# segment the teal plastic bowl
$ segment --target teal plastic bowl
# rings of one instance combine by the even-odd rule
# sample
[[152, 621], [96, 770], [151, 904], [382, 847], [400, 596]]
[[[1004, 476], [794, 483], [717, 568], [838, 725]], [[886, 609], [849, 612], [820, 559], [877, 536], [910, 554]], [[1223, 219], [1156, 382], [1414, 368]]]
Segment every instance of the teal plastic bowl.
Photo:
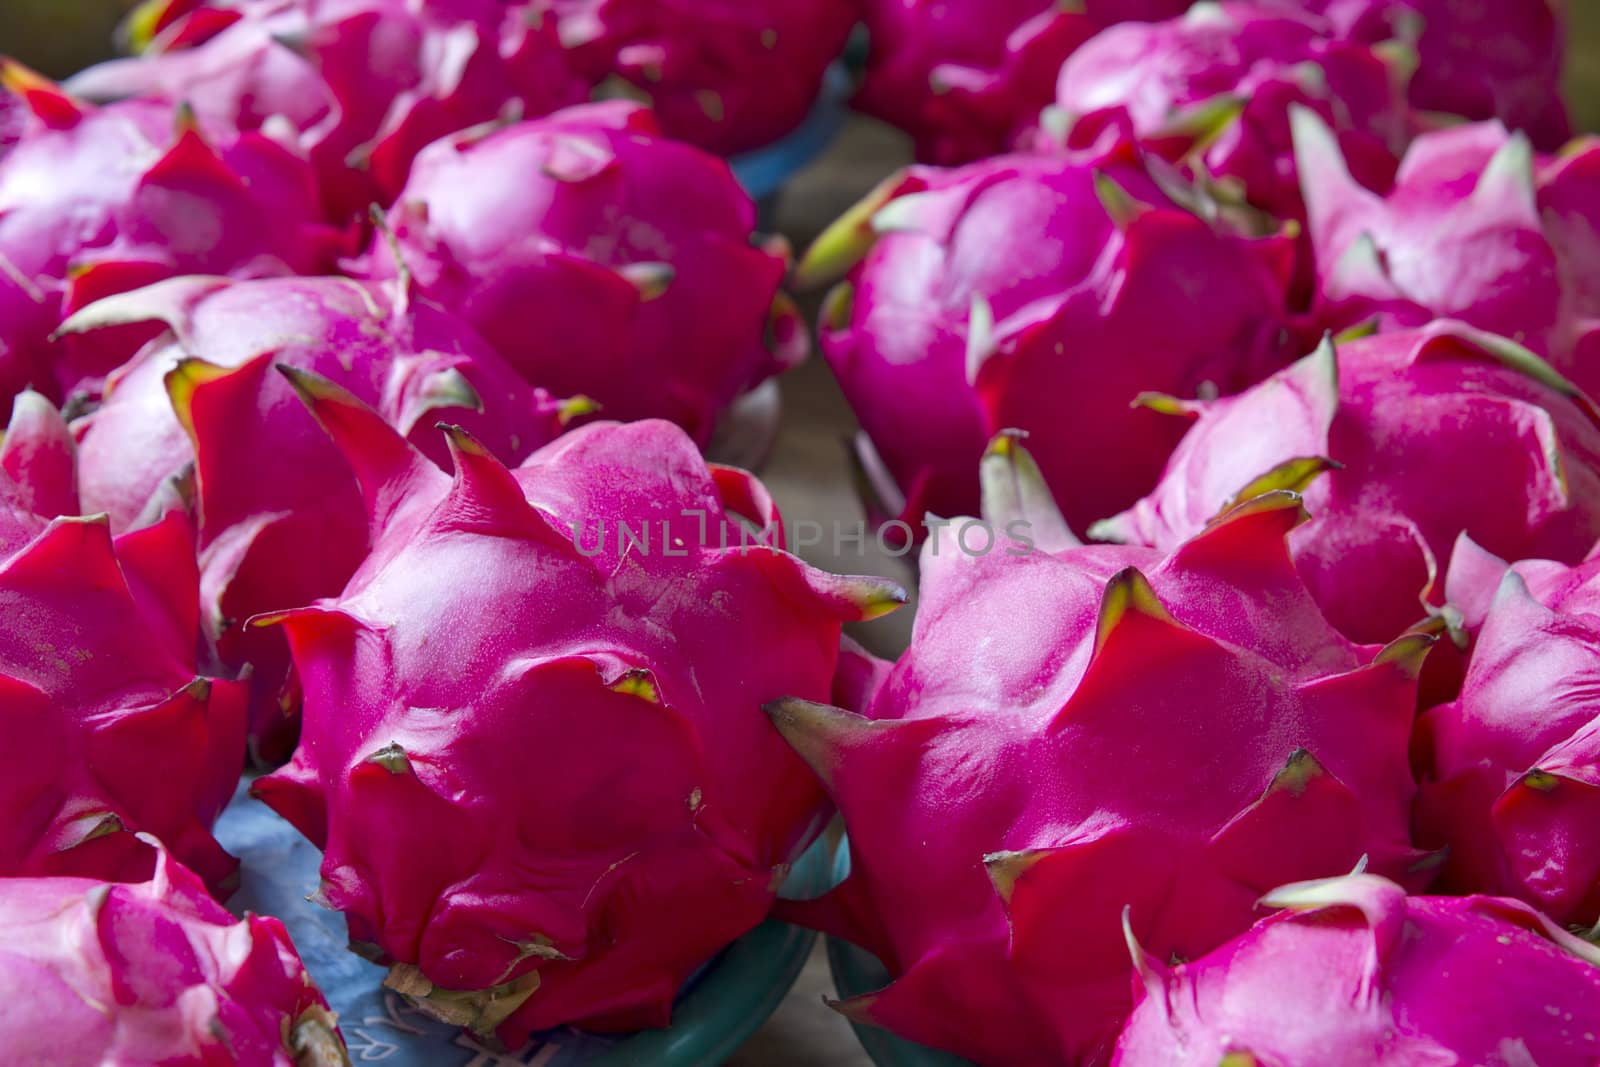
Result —
[[[354, 1063], [382, 1063], [384, 1067], [477, 1067], [513, 1063], [552, 1067], [718, 1067], [757, 1030], [783, 1000], [806, 961], [818, 935], [774, 920], [765, 922], [715, 956], [686, 985], [676, 1000], [671, 1028], [623, 1035], [597, 1035], [564, 1028], [536, 1035], [528, 1046], [510, 1055], [483, 1046], [455, 1027], [429, 1018], [381, 985], [386, 971], [350, 952], [343, 916], [309, 903], [306, 898], [318, 885], [321, 854], [312, 844], [246, 792], [245, 782], [218, 824], [218, 837], [241, 861], [241, 889], [228, 903], [235, 912], [274, 915], [283, 921], [304, 961], [337, 1013]], [[793, 897], [812, 897], [831, 885], [832, 855], [823, 839], [806, 852], [794, 866], [782, 892]]]
[[[719, 1067], [771, 1016], [790, 990], [808, 958], [817, 934], [771, 919], [723, 951], [678, 1000], [673, 1010], [673, 1026], [668, 1030], [642, 1032], [624, 1040], [611, 1051], [586, 1062], [597, 1067], [640, 1067], [659, 1064], [663, 1067]], [[825, 839], [817, 842], [799, 859], [783, 889], [784, 895], [813, 896], [830, 884], [830, 858]]]
[[[930, 1049], [898, 1037], [886, 1030], [852, 1021], [851, 1025], [858, 1039], [877, 1067], [976, 1067], [969, 1061], [946, 1052]], [[875, 956], [846, 941], [829, 937], [826, 944], [827, 957], [836, 988], [843, 999], [874, 992], [890, 983], [890, 974]], [[833, 858], [833, 885], [849, 875], [850, 861], [847, 839], [841, 839]]]

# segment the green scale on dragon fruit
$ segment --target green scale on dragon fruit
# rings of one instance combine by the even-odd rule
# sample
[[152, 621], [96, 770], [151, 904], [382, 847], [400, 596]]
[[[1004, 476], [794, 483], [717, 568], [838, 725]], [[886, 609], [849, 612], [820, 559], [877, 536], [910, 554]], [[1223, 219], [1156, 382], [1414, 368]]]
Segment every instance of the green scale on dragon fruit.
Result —
[[0, 737], [0, 876], [78, 876], [120, 880], [148, 878], [155, 857], [142, 833], [154, 834], [219, 892], [229, 885], [237, 864], [212, 837], [211, 827], [239, 779], [245, 752], [245, 692], [240, 684], [203, 677], [197, 668], [199, 584], [192, 525], [183, 511], [174, 511], [139, 530], [114, 534], [105, 516], [80, 517], [72, 437], [62, 416], [37, 392], [18, 396], [0, 453]]
[[[820, 701], [830, 694], [844, 622], [882, 614], [905, 600], [905, 591], [880, 579], [832, 577], [775, 547], [741, 545], [737, 515], [765, 528], [781, 521], [764, 487], [744, 471], [708, 466], [686, 434], [661, 420], [579, 427], [510, 470], [461, 428], [446, 429], [456, 475], [446, 476], [365, 405], [314, 373], [284, 370], [360, 477], [374, 532], [372, 552], [340, 594], [271, 620], [286, 629], [304, 696], [302, 742], [289, 765], [255, 783], [254, 792], [324, 850], [320, 900], [346, 915], [352, 940], [389, 967], [389, 986], [438, 1016], [515, 1048], [532, 1032], [566, 1023], [611, 1032], [668, 1025], [674, 994], [705, 959], [764, 920], [787, 871], [828, 820], [825, 795], [759, 710], [791, 690]], [[617, 533], [620, 523], [655, 540], [652, 551]]]
[[1131, 903], [1138, 936], [1160, 956], [1196, 957], [1249, 928], [1259, 896], [1287, 880], [1337, 875], [1366, 857], [1374, 870], [1422, 887], [1438, 864], [1409, 843], [1409, 818], [1415, 787], [1407, 757], [1419, 672], [1434, 637], [1411, 633], [1382, 648], [1351, 644], [1324, 619], [1290, 560], [1286, 538], [1306, 519], [1299, 495], [1281, 489], [1247, 500], [1175, 550], [1076, 545], [1033, 461], [1011, 436], [999, 437], [984, 460], [985, 520], [999, 530], [1028, 522], [1028, 542], [1002, 539], [982, 557], [962, 552], [952, 527], [922, 549], [922, 597], [909, 650], [894, 666], [849, 653], [835, 691], [844, 708], [791, 698], [768, 706], [776, 725], [823, 780], [849, 832], [850, 874], [839, 887], [817, 901], [780, 905], [779, 913], [860, 945], [886, 964], [891, 984], [834, 1005], [848, 1017], [987, 1065], [1104, 1062], [1133, 998], [1118, 917]]
[[79, 483], [85, 509], [109, 514], [113, 530], [137, 530], [158, 519], [176, 501], [192, 501], [198, 520], [203, 625], [224, 670], [237, 675], [248, 669], [252, 695], [251, 734], [255, 756], [270, 764], [284, 761], [294, 745], [299, 698], [281, 631], [249, 627], [254, 615], [296, 607], [340, 590], [369, 550], [368, 527], [356, 474], [273, 366], [284, 365], [326, 376], [370, 404], [437, 463], [448, 464], [448, 451], [435, 426], [441, 419], [468, 427], [495, 454], [515, 463], [559, 434], [568, 419], [593, 407], [583, 399], [561, 402], [529, 386], [460, 320], [412, 292], [408, 278], [372, 283], [332, 277], [237, 281], [213, 277], [179, 278], [95, 303], [68, 320], [61, 332], [75, 336], [152, 322], [165, 331], [139, 351], [124, 350], [126, 361], [110, 378], [104, 403], [73, 426], [79, 440]]

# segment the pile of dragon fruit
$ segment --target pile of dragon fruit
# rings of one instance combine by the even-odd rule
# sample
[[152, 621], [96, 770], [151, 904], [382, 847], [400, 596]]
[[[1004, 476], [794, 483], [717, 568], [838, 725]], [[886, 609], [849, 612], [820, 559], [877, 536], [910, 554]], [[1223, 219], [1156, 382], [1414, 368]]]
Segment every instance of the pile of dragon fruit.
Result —
[[[0, 71], [0, 502], [0, 1046], [13, 1064], [327, 1067], [348, 1062], [338, 1022], [277, 918], [228, 912], [239, 866], [213, 833], [239, 783], [323, 852], [315, 904], [343, 913], [353, 951], [386, 967], [388, 989], [494, 1049], [556, 1026], [619, 1034], [671, 1025], [678, 993], [727, 946], [775, 915], [874, 955], [891, 981], [827, 1003], [852, 1021], [985, 1066], [1595, 1067], [1600, 1036], [1600, 140], [1574, 139], [1560, 94], [1564, 11], [1544, 0], [148, 0], [120, 32], [125, 55], [58, 83], [9, 60]], [[740, 398], [808, 357], [813, 333], [792, 293], [824, 288], [813, 336], [862, 426], [828, 477], [854, 477], [876, 536], [918, 553], [915, 631], [892, 663], [843, 634], [909, 600], [893, 580], [828, 574], [786, 551], [778, 503], [754, 474], [704, 458]], [[727, 159], [782, 139], [806, 118], [854, 32], [866, 40], [852, 105], [906, 132], [919, 162], [884, 180], [800, 255], [765, 234]], [[820, 898], [777, 897], [800, 855], [840, 840], [842, 881]]]

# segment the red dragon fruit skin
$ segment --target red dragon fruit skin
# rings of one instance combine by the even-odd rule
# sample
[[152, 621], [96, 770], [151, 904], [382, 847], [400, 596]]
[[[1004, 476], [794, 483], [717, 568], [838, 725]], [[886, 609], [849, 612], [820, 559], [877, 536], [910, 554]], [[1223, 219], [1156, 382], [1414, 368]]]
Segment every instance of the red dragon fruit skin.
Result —
[[[851, 873], [833, 893], [785, 913], [874, 951], [895, 978], [887, 988], [837, 1005], [851, 1017], [994, 1066], [1103, 1063], [1131, 1002], [1127, 960], [1116, 917], [1131, 902], [1138, 934], [1160, 955], [1197, 956], [1249, 927], [1256, 898], [1282, 880], [1338, 873], [1367, 855], [1375, 869], [1404, 878], [1417, 862], [1406, 827], [1414, 788], [1406, 756], [1419, 669], [1432, 637], [1413, 634], [1381, 651], [1350, 645], [1324, 621], [1290, 564], [1284, 539], [1303, 515], [1297, 495], [1280, 491], [1249, 502], [1171, 554], [1114, 546], [1066, 547], [1061, 518], [1030, 504], [997, 506], [992, 484], [1026, 486], [1012, 499], [1050, 500], [1024, 454], [1008, 475], [986, 479], [985, 519], [995, 528], [1027, 530], [1040, 551], [997, 534], [990, 552], [957, 520], [922, 550], [922, 598], [910, 649], [893, 668], [852, 666], [845, 678], [877, 674], [865, 693], [841, 693], [861, 714], [795, 699], [768, 706], [776, 724], [826, 784], [850, 832]], [[1002, 437], [985, 465], [1018, 456], [1020, 449]]]
[[1562, 922], [1592, 926], [1600, 915], [1600, 698], [1600, 558], [1572, 567], [1550, 560], [1528, 560], [1510, 566], [1464, 537], [1456, 548], [1445, 590], [1464, 627], [1475, 639], [1459, 698], [1429, 711], [1420, 719], [1416, 747], [1423, 770], [1417, 818], [1418, 837], [1449, 848], [1441, 885], [1452, 892], [1492, 892], [1524, 899]]
[[22, 139], [0, 162], [0, 399], [6, 400], [29, 385], [58, 398], [117, 365], [112, 357], [95, 345], [53, 343], [50, 335], [63, 318], [96, 299], [176, 275], [199, 272], [252, 276], [318, 271], [331, 267], [340, 239], [323, 224], [313, 178], [306, 161], [262, 133], [234, 133], [196, 123], [186, 109], [148, 100], [94, 108], [66, 95], [54, 85], [12, 63], [0, 78], [32, 111]]
[[915, 167], [891, 180], [821, 236], [799, 265], [801, 283], [820, 281], [864, 255], [847, 280], [826, 301], [819, 326], [820, 346], [864, 428], [857, 448], [883, 516], [917, 525], [925, 514], [971, 514], [977, 506], [977, 465], [989, 436], [1011, 426], [1029, 431], [1030, 445], [1075, 530], [1116, 512], [1153, 486], [1178, 436], [1175, 427], [1129, 404], [1143, 391], [1162, 388], [1190, 397], [1210, 388], [1232, 393], [1293, 359], [1286, 304], [1295, 246], [1288, 238], [1246, 239], [1181, 209], [1161, 191], [1182, 187], [1175, 174], [1158, 182], [1125, 143], [1111, 147], [1053, 157], [1005, 156], [955, 170]]
[[1370, 319], [1393, 325], [1421, 326], [1437, 317], [1452, 317], [1512, 338], [1539, 353], [1589, 391], [1600, 389], [1600, 290], [1592, 280], [1600, 255], [1593, 229], [1600, 216], [1600, 148], [1585, 141], [1555, 160], [1536, 159], [1525, 136], [1508, 133], [1499, 123], [1485, 123], [1424, 135], [1411, 146], [1388, 197], [1377, 196], [1351, 178], [1326, 128], [1314, 115], [1299, 113], [1295, 120], [1295, 137], [1309, 215], [1309, 231], [1320, 272], [1319, 317], [1335, 329]]
[[706, 444], [718, 414], [740, 394], [805, 357], [806, 333], [790, 300], [778, 289], [788, 267], [781, 249], [752, 246], [755, 208], [724, 162], [688, 145], [661, 138], [649, 111], [628, 103], [612, 102], [565, 110], [542, 120], [440, 141], [424, 152], [388, 220], [396, 241], [377, 240], [357, 273], [380, 278], [395, 275], [397, 254], [425, 294], [460, 313], [531, 382], [558, 394], [594, 397], [609, 419], [667, 418]]
[[237, 866], [211, 836], [211, 825], [231, 795], [244, 764], [245, 692], [234, 684], [196, 676], [198, 582], [190, 523], [180, 511], [114, 540], [105, 517], [80, 518], [73, 477], [73, 440], [59, 413], [37, 392], [19, 395], [0, 450], [0, 726], [7, 743], [0, 747], [0, 876], [72, 875], [124, 880], [148, 877], [153, 855], [136, 833], [154, 834], [213, 886], [223, 886]]
[[557, 18], [558, 31], [575, 64], [595, 82], [612, 75], [650, 103], [666, 135], [724, 156], [756, 149], [783, 137], [801, 123], [817, 98], [827, 68], [839, 55], [858, 18], [856, 0], [642, 0], [543, 0]]
[[1243, 1067], [1250, 1064], [1295, 1067], [1331, 1064], [1413, 1067], [1447, 1064], [1537, 1064], [1541, 1067], [1589, 1067], [1600, 1051], [1600, 950], [1518, 901], [1489, 897], [1408, 896], [1400, 886], [1372, 874], [1285, 886], [1264, 898], [1262, 905], [1288, 909], [1261, 921], [1247, 933], [1202, 958], [1170, 968], [1129, 939], [1144, 992], [1118, 1043], [1114, 1067]]
[[825, 576], [778, 549], [742, 540], [735, 510], [763, 528], [779, 520], [763, 487], [743, 471], [707, 467], [688, 436], [662, 420], [580, 427], [509, 471], [461, 429], [446, 428], [457, 469], [452, 480], [409, 448], [380, 418], [322, 378], [286, 371], [360, 473], [376, 526], [373, 551], [341, 595], [282, 617], [305, 694], [303, 739], [292, 763], [255, 784], [258, 795], [324, 849], [322, 901], [346, 913], [353, 943], [393, 965], [387, 984], [441, 1017], [518, 1047], [530, 1031], [568, 1023], [609, 1031], [666, 1025], [675, 992], [694, 969], [765, 916], [790, 864], [827, 820], [822, 790], [761, 713], [761, 704], [796, 688], [819, 700], [829, 694], [844, 621], [882, 613], [904, 600], [905, 592], [882, 580]]
[[1324, 12], [1340, 32], [1362, 40], [1380, 41], [1407, 34], [1417, 37], [1418, 67], [1408, 94], [1417, 108], [1475, 120], [1498, 118], [1512, 128], [1522, 130], [1543, 150], [1555, 151], [1572, 133], [1562, 94], [1566, 0], [1530, 2], [1479, 3], [1468, 0], [1285, 0], [1294, 7]]
[[1600, 537], [1600, 422], [1591, 401], [1524, 348], [1452, 321], [1336, 345], [1328, 341], [1317, 352], [1247, 393], [1210, 403], [1176, 404], [1158, 397], [1152, 404], [1195, 419], [1155, 492], [1124, 513], [1095, 527], [1095, 537], [1170, 548], [1191, 536], [1234, 502], [1266, 488], [1301, 487], [1313, 519], [1290, 538], [1297, 564], [1329, 618], [1355, 640], [1391, 639], [1444, 601], [1442, 582], [1456, 538], [1464, 531], [1489, 549], [1510, 558], [1545, 557], [1577, 562]]
[[1087, 0], [1073, 5], [1044, 0], [866, 0], [861, 6], [872, 44], [865, 80], [854, 105], [912, 134], [920, 160], [943, 165], [960, 165], [1008, 150], [1050, 101], [1058, 70], [1075, 49], [1106, 27], [1125, 20], [1151, 21], [1178, 16], [1190, 0]]
[[237, 920], [209, 897], [197, 877], [161, 849], [151, 880], [138, 884], [114, 884], [74, 877], [0, 879], [0, 1043], [11, 1063], [79, 1067], [160, 1065], [164, 1067], [348, 1067], [348, 1060], [333, 1017], [277, 918], [254, 916]]
[[1158, 23], [1125, 23], [1106, 30], [1074, 53], [1061, 69], [1056, 88], [1056, 111], [1045, 122], [1066, 131], [1067, 144], [1090, 144], [1108, 124], [1126, 121], [1143, 141], [1174, 160], [1191, 157], [1208, 178], [1236, 186], [1238, 196], [1275, 217], [1304, 220], [1289, 114], [1293, 105], [1308, 107], [1336, 128], [1340, 145], [1356, 178], [1367, 188], [1386, 190], [1393, 182], [1399, 154], [1411, 137], [1413, 122], [1403, 96], [1409, 69], [1393, 52], [1335, 37], [1326, 22], [1252, 3], [1205, 3], [1176, 19]]
[[490, 0], [255, 0], [220, 15], [211, 4], [175, 20], [143, 56], [101, 64], [73, 78], [73, 90], [100, 100], [152, 95], [193, 100], [204, 116], [252, 130], [281, 115], [296, 131], [318, 171], [330, 215], [341, 220], [362, 217], [371, 202], [389, 203], [402, 187], [416, 153], [436, 139], [508, 115], [537, 115], [583, 100], [587, 93], [556, 38], [554, 23], [526, 5]]
[[191, 480], [198, 514], [205, 626], [230, 671], [252, 666], [252, 736], [261, 759], [285, 758], [293, 733], [294, 689], [285, 687], [289, 660], [281, 632], [246, 628], [251, 615], [296, 607], [339, 590], [368, 551], [368, 530], [355, 475], [272, 365], [284, 364], [330, 377], [370, 403], [439, 464], [449, 460], [435, 423], [443, 418], [470, 428], [494, 454], [517, 461], [558, 434], [566, 413], [578, 410], [531, 388], [459, 320], [394, 283], [367, 283], [332, 277], [244, 281], [192, 276], [92, 304], [63, 327], [75, 331], [157, 321], [169, 329], [112, 376], [103, 405], [74, 426], [80, 440], [80, 481], [85, 509], [108, 512], [115, 529], [137, 528], [160, 514]]
[[26, 125], [26, 112], [20, 100], [14, 93], [0, 94], [0, 159], [19, 140]]

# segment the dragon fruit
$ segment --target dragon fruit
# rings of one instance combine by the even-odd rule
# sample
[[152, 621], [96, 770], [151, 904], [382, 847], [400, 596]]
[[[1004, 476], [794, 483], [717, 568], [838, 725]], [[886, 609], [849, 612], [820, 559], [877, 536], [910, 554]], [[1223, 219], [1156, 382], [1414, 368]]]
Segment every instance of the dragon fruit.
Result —
[[20, 139], [26, 124], [26, 112], [19, 98], [13, 93], [0, 93], [0, 159]]
[[72, 438], [59, 413], [37, 392], [19, 395], [0, 450], [0, 700], [0, 725], [8, 741], [0, 750], [0, 875], [76, 875], [122, 880], [148, 877], [153, 855], [136, 833], [154, 834], [213, 886], [222, 886], [237, 866], [211, 836], [210, 827], [230, 797], [244, 764], [245, 693], [232, 683], [196, 677], [198, 583], [191, 526], [181, 511], [114, 541], [104, 517], [79, 518]]
[[1261, 903], [1288, 910], [1260, 921], [1250, 932], [1198, 960], [1169, 967], [1129, 940], [1144, 992], [1118, 1044], [1113, 1067], [1167, 1067], [1174, 1064], [1241, 1065], [1371, 1064], [1375, 1065], [1488, 1064], [1585, 1067], [1600, 1053], [1600, 950], [1517, 901], [1487, 897], [1408, 897], [1402, 887], [1375, 875], [1360, 875], [1281, 887]]
[[1153, 21], [1178, 16], [1189, 6], [1189, 0], [1086, 0], [1072, 5], [1050, 0], [864, 0], [863, 13], [872, 43], [866, 76], [855, 103], [859, 109], [905, 130], [914, 137], [919, 160], [946, 165], [966, 163], [1006, 151], [1036, 120], [1041, 109], [1050, 103], [1058, 69], [1074, 50], [1106, 27], [1125, 20]]
[[783, 247], [752, 245], [755, 208], [724, 162], [684, 144], [662, 139], [649, 111], [628, 103], [612, 102], [576, 108], [486, 134], [473, 132], [440, 142], [420, 155], [411, 181], [387, 219], [395, 241], [378, 239], [357, 273], [382, 278], [410, 270], [423, 293], [460, 313], [530, 381], [560, 395], [587, 394], [614, 419], [666, 418], [679, 424], [704, 445], [718, 416], [738, 395], [803, 358], [809, 344], [797, 311], [779, 287], [788, 267]]
[[1571, 135], [1570, 123], [1561, 94], [1566, 0], [1490, 3], [1461, 0], [1278, 0], [1291, 6], [1325, 13], [1340, 33], [1373, 42], [1409, 35], [1414, 39], [1419, 65], [1408, 92], [1414, 107], [1475, 120], [1498, 118], [1513, 128], [1523, 130], [1543, 149], [1553, 151]]
[[805, 118], [817, 96], [827, 68], [838, 57], [857, 19], [856, 0], [814, 0], [800, 5], [789, 0], [699, 0], [689, 3], [655, 0], [543, 0], [556, 15], [559, 34], [575, 65], [595, 82], [614, 76], [628, 95], [641, 95], [654, 107], [665, 135], [725, 156], [758, 148], [791, 132]]
[[831, 895], [790, 907], [788, 915], [875, 952], [895, 978], [886, 989], [835, 1005], [847, 1015], [987, 1064], [1101, 1063], [1131, 1002], [1117, 915], [1130, 902], [1139, 935], [1161, 955], [1197, 956], [1248, 928], [1257, 897], [1282, 881], [1345, 872], [1365, 854], [1378, 871], [1408, 878], [1425, 859], [1410, 848], [1407, 823], [1414, 789], [1407, 754], [1419, 668], [1433, 637], [1411, 634], [1380, 651], [1347, 643], [1320, 615], [1289, 561], [1284, 538], [1304, 516], [1297, 495], [1282, 490], [1247, 502], [1171, 554], [1117, 546], [1073, 547], [1032, 462], [1012, 440], [1001, 436], [987, 458], [984, 520], [955, 520], [927, 542], [921, 558], [922, 593], [910, 650], [892, 667], [854, 662], [842, 675], [840, 698], [862, 714], [791, 698], [768, 706], [777, 726], [825, 782], [849, 830], [851, 874]]
[[[363, 217], [370, 202], [390, 203], [404, 183], [416, 153], [437, 138], [507, 116], [538, 115], [585, 98], [585, 85], [570, 68], [550, 20], [541, 17], [528, 5], [492, 0], [258, 0], [219, 11], [209, 4], [176, 19], [143, 56], [106, 63], [79, 74], [68, 85], [76, 92], [100, 100], [152, 95], [193, 101], [203, 115], [248, 130], [288, 121], [318, 171], [330, 216], [342, 220]], [[146, 18], [160, 25], [159, 7]]]
[[1240, 396], [1200, 404], [1147, 397], [1152, 407], [1195, 420], [1155, 491], [1131, 509], [1095, 527], [1095, 537], [1169, 548], [1192, 536], [1226, 508], [1266, 488], [1301, 488], [1314, 519], [1290, 538], [1297, 565], [1331, 621], [1355, 640], [1380, 641], [1392, 638], [1443, 604], [1443, 588], [1434, 578], [1449, 566], [1452, 547], [1463, 530], [1491, 551], [1516, 559], [1542, 556], [1576, 563], [1600, 537], [1600, 416], [1587, 398], [1525, 348], [1448, 320], [1417, 331], [1392, 333], [1336, 345], [1331, 340], [1300, 362]]
[[1107, 125], [1124, 122], [1149, 146], [1174, 160], [1192, 159], [1195, 170], [1229, 188], [1229, 195], [1279, 218], [1304, 219], [1290, 126], [1290, 106], [1306, 106], [1337, 127], [1339, 142], [1356, 178], [1369, 189], [1387, 190], [1393, 182], [1398, 158], [1414, 131], [1404, 94], [1409, 68], [1394, 52], [1334, 37], [1325, 22], [1248, 3], [1204, 3], [1180, 18], [1153, 24], [1130, 23], [1112, 27], [1079, 49], [1060, 70], [1054, 111], [1046, 114], [1046, 126], [1071, 146], [1090, 145]]
[[391, 963], [388, 985], [437, 1015], [518, 1047], [530, 1031], [567, 1023], [608, 1031], [666, 1025], [676, 990], [698, 966], [765, 916], [787, 869], [827, 819], [822, 790], [761, 714], [761, 703], [793, 690], [825, 698], [838, 660], [841, 623], [894, 608], [906, 594], [880, 579], [843, 579], [815, 571], [738, 525], [740, 515], [769, 532], [782, 527], [764, 487], [740, 470], [707, 467], [688, 436], [664, 421], [582, 426], [510, 471], [460, 428], [446, 428], [456, 467], [453, 482], [350, 395], [304, 371], [286, 372], [361, 476], [375, 526], [373, 552], [340, 596], [282, 616], [305, 694], [303, 740], [291, 763], [255, 784], [255, 793], [324, 849], [322, 902], [345, 913], [358, 950]]
[[1386, 327], [1423, 325], [1436, 318], [1452, 317], [1512, 338], [1541, 354], [1588, 390], [1600, 389], [1600, 289], [1593, 281], [1600, 259], [1594, 228], [1600, 220], [1600, 146], [1586, 144], [1557, 160], [1537, 162], [1526, 138], [1492, 122], [1419, 137], [1407, 155], [1392, 193], [1382, 198], [1352, 179], [1325, 124], [1304, 111], [1295, 116], [1295, 139], [1309, 215], [1309, 233], [1320, 269], [1319, 318], [1334, 329], [1375, 318]]
[[469, 427], [495, 454], [517, 461], [558, 434], [565, 418], [583, 409], [531, 389], [460, 321], [427, 301], [412, 298], [404, 284], [364, 283], [333, 277], [243, 281], [191, 276], [94, 303], [63, 325], [70, 332], [155, 321], [168, 329], [111, 377], [105, 403], [77, 424], [84, 507], [109, 513], [114, 529], [136, 529], [191, 492], [197, 504], [205, 626], [227, 669], [252, 668], [251, 732], [258, 756], [270, 762], [287, 756], [298, 696], [288, 675], [288, 650], [280, 632], [244, 625], [255, 614], [300, 606], [340, 590], [368, 551], [368, 530], [355, 475], [273, 366], [286, 365], [326, 375], [369, 402], [439, 464], [449, 459], [434, 425], [441, 417]]
[[1456, 547], [1446, 585], [1447, 596], [1465, 629], [1476, 636], [1461, 694], [1456, 701], [1429, 710], [1420, 720], [1417, 745], [1423, 777], [1417, 820], [1419, 837], [1449, 847], [1443, 884], [1453, 892], [1490, 892], [1519, 897], [1563, 922], [1593, 925], [1600, 916], [1600, 658], [1600, 557], [1573, 568], [1554, 561], [1528, 560], [1510, 566], [1464, 537]]
[[31, 386], [58, 399], [116, 367], [115, 346], [56, 343], [51, 335], [63, 318], [96, 299], [176, 275], [200, 272], [246, 276], [316, 272], [331, 267], [342, 242], [323, 224], [313, 176], [305, 160], [262, 133], [236, 133], [196, 121], [187, 109], [144, 99], [98, 108], [79, 102], [39, 76], [10, 63], [0, 79], [31, 111], [22, 140], [0, 160], [0, 402]]
[[196, 877], [161, 850], [151, 879], [141, 884], [114, 884], [74, 877], [0, 879], [0, 983], [6, 1009], [0, 1012], [0, 1043], [13, 1063], [69, 1065], [167, 1065], [236, 1064], [254, 1067], [342, 1067], [349, 1063], [333, 1017], [277, 918], [250, 916], [239, 922], [207, 895]]
[[915, 167], [891, 179], [820, 237], [798, 268], [801, 283], [820, 281], [864, 255], [847, 281], [828, 297], [818, 326], [822, 350], [865, 429], [856, 449], [880, 517], [916, 526], [926, 514], [971, 514], [977, 506], [977, 465], [989, 436], [1006, 427], [1021, 427], [1076, 530], [1125, 507], [1154, 484], [1180, 430], [1129, 404], [1143, 390], [1162, 389], [1185, 395], [1242, 389], [1290, 361], [1295, 353], [1286, 302], [1296, 249], [1289, 238], [1249, 239], [1206, 221], [1168, 198], [1169, 191], [1198, 207], [1197, 195], [1174, 175], [1149, 169], [1125, 142], [1056, 157], [1005, 156], [952, 171]]

